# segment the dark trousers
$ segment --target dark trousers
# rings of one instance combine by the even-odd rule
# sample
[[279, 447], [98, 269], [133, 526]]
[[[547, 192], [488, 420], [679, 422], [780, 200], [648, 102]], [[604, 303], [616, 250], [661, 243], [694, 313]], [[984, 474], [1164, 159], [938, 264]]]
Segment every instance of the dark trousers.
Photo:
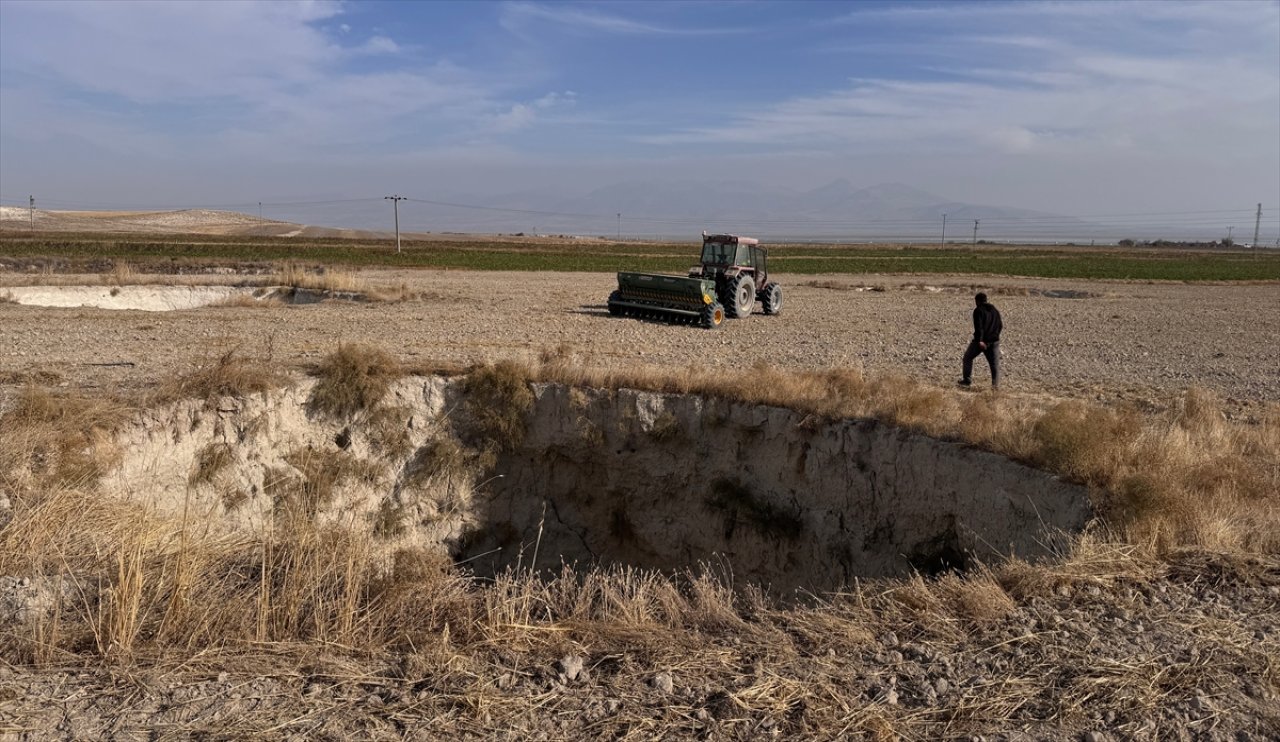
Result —
[[971, 341], [963, 357], [963, 379], [967, 381], [971, 380], [973, 363], [974, 359], [981, 354], [985, 356], [990, 368], [993, 387], [997, 387], [999, 383], [999, 342], [987, 343], [985, 349], [980, 348], [977, 341]]

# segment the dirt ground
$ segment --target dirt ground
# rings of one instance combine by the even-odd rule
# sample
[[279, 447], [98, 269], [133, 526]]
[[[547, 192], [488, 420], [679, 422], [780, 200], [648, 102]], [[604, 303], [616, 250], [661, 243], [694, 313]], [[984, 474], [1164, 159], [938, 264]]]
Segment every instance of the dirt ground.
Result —
[[[873, 717], [909, 739], [1259, 740], [1280, 738], [1280, 695], [1275, 658], [1280, 641], [1280, 569], [1272, 558], [1243, 563], [1195, 555], [1152, 571], [1099, 573], [1067, 581], [991, 622], [934, 636], [908, 620], [875, 625], [869, 641], [855, 646], [814, 644], [801, 627], [767, 623], [755, 639], [681, 631], [662, 649], [563, 657], [550, 651], [519, 655], [499, 646], [466, 666], [422, 652], [404, 657], [356, 658], [339, 647], [318, 648], [316, 658], [163, 660], [121, 670], [104, 664], [33, 669], [0, 660], [0, 739], [404, 739], [654, 739], [847, 739], [839, 725], [805, 726], [806, 714], [836, 715], [865, 738]], [[849, 365], [952, 385], [968, 335], [973, 291], [986, 290], [1004, 315], [1005, 393], [1162, 406], [1190, 385], [1220, 393], [1233, 415], [1248, 419], [1280, 399], [1280, 286], [1135, 283], [956, 276], [784, 276], [785, 304], [781, 316], [731, 320], [718, 331], [609, 317], [604, 304], [613, 275], [367, 270], [360, 274], [374, 285], [406, 285], [418, 298], [394, 303], [333, 302], [296, 306], [207, 308], [167, 312], [35, 307], [0, 301], [0, 404], [27, 379], [89, 389], [138, 388], [234, 348], [301, 366], [318, 360], [344, 341], [379, 344], [407, 361], [468, 363], [537, 355], [566, 345], [583, 364], [811, 368]], [[994, 699], [1002, 705], [1002, 722], [980, 718]], [[0, 274], [0, 297], [24, 277]], [[714, 672], [686, 668], [710, 656], [718, 663]], [[977, 367], [976, 387], [988, 385], [986, 369]]]
[[[161, 378], [196, 361], [235, 348], [302, 365], [348, 341], [380, 345], [409, 361], [470, 363], [536, 355], [566, 344], [583, 363], [602, 366], [634, 365], [748, 367], [761, 362], [789, 369], [855, 365], [872, 372], [894, 372], [948, 386], [960, 377], [960, 357], [969, 336], [973, 291], [986, 290], [1005, 318], [1002, 345], [1004, 388], [1010, 392], [1158, 405], [1186, 387], [1201, 386], [1222, 394], [1231, 409], [1248, 415], [1264, 402], [1280, 400], [1280, 286], [1134, 283], [960, 276], [782, 276], [785, 304], [780, 316], [733, 320], [717, 331], [608, 316], [603, 302], [615, 284], [612, 274], [519, 273], [366, 270], [360, 274], [373, 285], [405, 285], [420, 298], [396, 303], [334, 302], [302, 306], [208, 308], [170, 312], [34, 307], [0, 302], [0, 372], [12, 380], [34, 373], [54, 374], [71, 387], [137, 386]], [[974, 386], [987, 385], [987, 370], [979, 357]], [[23, 275], [0, 275], [0, 286], [22, 284]]]

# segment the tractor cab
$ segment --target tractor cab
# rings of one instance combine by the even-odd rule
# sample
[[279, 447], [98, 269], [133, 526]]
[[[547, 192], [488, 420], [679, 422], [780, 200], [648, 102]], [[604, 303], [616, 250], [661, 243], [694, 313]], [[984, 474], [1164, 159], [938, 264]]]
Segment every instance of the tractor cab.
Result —
[[701, 275], [708, 277], [712, 274], [722, 274], [734, 268], [751, 270], [758, 273], [763, 271], [766, 251], [758, 246], [758, 240], [730, 235], [705, 235], [700, 266], [695, 269]]
[[719, 299], [730, 317], [743, 317], [751, 314], [758, 299], [768, 314], [775, 314], [781, 307], [781, 290], [770, 279], [767, 263], [767, 249], [760, 247], [757, 239], [726, 234], [704, 234], [701, 263], [689, 271], [689, 277], [715, 280]]

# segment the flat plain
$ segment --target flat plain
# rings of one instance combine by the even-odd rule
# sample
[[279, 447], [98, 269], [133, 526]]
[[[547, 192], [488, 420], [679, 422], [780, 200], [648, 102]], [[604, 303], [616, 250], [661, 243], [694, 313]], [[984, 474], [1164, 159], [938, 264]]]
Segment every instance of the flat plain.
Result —
[[[26, 238], [8, 231], [0, 242], [0, 564], [0, 733], [18, 739], [252, 738], [695, 739], [1266, 739], [1280, 737], [1280, 540], [1276, 538], [1280, 437], [1280, 292], [1274, 255], [997, 247], [958, 252], [884, 246], [799, 248], [775, 266], [786, 293], [782, 314], [730, 320], [718, 331], [610, 316], [604, 305], [618, 267], [681, 271], [694, 246], [551, 240], [425, 240], [400, 258], [381, 243], [316, 236], [293, 246], [276, 238], [77, 233]], [[119, 456], [112, 439], [132, 413], [120, 400], [175, 399], [173, 381], [196, 397], [175, 403], [191, 415], [157, 423], [174, 441], [240, 409], [236, 389], [273, 388], [273, 372], [322, 379], [336, 367], [350, 383], [438, 369], [518, 395], [534, 380], [689, 387], [748, 404], [794, 395], [794, 409], [822, 416], [864, 416], [1041, 467], [1089, 489], [1100, 516], [1050, 563], [1004, 562], [953, 572], [860, 581], [841, 593], [776, 603], [723, 575], [672, 575], [622, 567], [474, 580], [462, 566], [397, 556], [390, 568], [367, 539], [306, 524], [288, 532], [212, 536], [187, 515], [128, 508], [96, 484]], [[32, 306], [4, 300], [7, 287], [91, 286], [143, 299], [176, 283], [243, 285], [245, 300], [176, 311]], [[972, 391], [956, 389], [975, 291], [985, 291], [1005, 316], [1003, 389], [993, 396], [980, 358]], [[279, 273], [343, 287], [327, 301], [292, 304], [251, 299]], [[340, 447], [384, 411], [373, 403], [342, 422], [317, 418], [317, 446]], [[201, 450], [188, 494], [208, 484], [233, 444], [213, 442]], [[342, 478], [291, 453], [300, 472]], [[470, 454], [417, 441], [438, 460]], [[47, 597], [66, 580], [82, 589], [59, 601]]]

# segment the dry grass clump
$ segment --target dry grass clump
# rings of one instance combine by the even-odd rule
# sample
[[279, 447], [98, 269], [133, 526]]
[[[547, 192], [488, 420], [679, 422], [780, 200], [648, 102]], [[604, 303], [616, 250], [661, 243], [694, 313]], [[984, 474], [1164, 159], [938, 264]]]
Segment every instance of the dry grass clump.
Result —
[[268, 357], [255, 357], [243, 355], [235, 348], [214, 359], [205, 361], [189, 372], [162, 383], [150, 395], [146, 403], [153, 405], [166, 404], [186, 399], [197, 399], [211, 403], [225, 397], [243, 398], [255, 394], [261, 394], [286, 386], [290, 378]]
[[454, 438], [447, 436], [431, 438], [417, 451], [406, 466], [404, 484], [408, 487], [421, 487], [433, 480], [443, 479], [452, 480], [460, 477], [466, 473], [473, 462], [474, 455], [462, 447]]
[[410, 454], [413, 448], [413, 438], [411, 434], [412, 409], [402, 406], [378, 406], [365, 419], [364, 429], [371, 448], [374, 453], [390, 459], [402, 459]]
[[373, 285], [356, 273], [322, 266], [310, 270], [295, 263], [286, 263], [270, 278], [274, 283], [296, 289], [309, 290], [379, 302], [401, 301], [413, 299], [416, 295], [404, 282], [397, 286]]
[[12, 407], [0, 415], [0, 430], [4, 431], [0, 452], [0, 483], [8, 482], [16, 490], [20, 481], [28, 481], [35, 488], [93, 487], [120, 457], [112, 437], [130, 418], [135, 409], [122, 400], [111, 397], [89, 397], [69, 392], [57, 392], [30, 385], [21, 391]]
[[188, 485], [193, 486], [210, 483], [234, 461], [234, 453], [232, 447], [224, 442], [213, 442], [203, 447], [197, 452], [192, 470], [188, 478]]
[[344, 343], [318, 364], [314, 372], [318, 379], [308, 399], [308, 408], [311, 412], [341, 419], [372, 410], [386, 395], [394, 381], [404, 375], [398, 360], [383, 350], [369, 345]]
[[63, 380], [62, 374], [44, 369], [18, 371], [0, 370], [0, 385], [42, 385], [47, 386], [57, 384]]
[[361, 294], [368, 293], [370, 288], [366, 281], [354, 273], [325, 267], [321, 267], [310, 270], [296, 263], [286, 263], [279, 268], [272, 278], [274, 282], [280, 285], [326, 292]]
[[142, 283], [142, 276], [127, 261], [119, 260], [114, 260], [110, 270], [99, 275], [102, 284], [119, 286]]
[[465, 399], [463, 406], [464, 420], [459, 424], [461, 436], [465, 442], [478, 448], [508, 449], [516, 445], [523, 439], [526, 415], [535, 400], [528, 383], [534, 378], [530, 368], [511, 361], [501, 361], [492, 365], [477, 366], [470, 370], [462, 382]]
[[332, 503], [339, 487], [352, 480], [362, 480], [367, 484], [376, 484], [382, 474], [382, 467], [340, 450], [320, 450], [307, 448], [294, 451], [283, 458], [297, 473], [277, 470], [267, 484], [267, 494], [272, 497], [277, 513], [284, 514], [290, 522], [314, 520], [320, 510]]

